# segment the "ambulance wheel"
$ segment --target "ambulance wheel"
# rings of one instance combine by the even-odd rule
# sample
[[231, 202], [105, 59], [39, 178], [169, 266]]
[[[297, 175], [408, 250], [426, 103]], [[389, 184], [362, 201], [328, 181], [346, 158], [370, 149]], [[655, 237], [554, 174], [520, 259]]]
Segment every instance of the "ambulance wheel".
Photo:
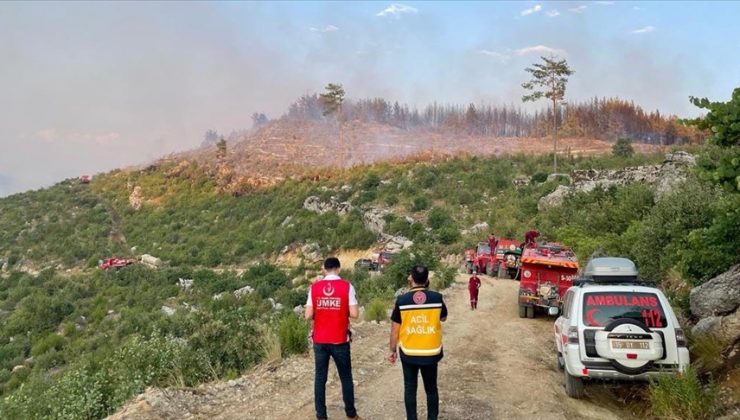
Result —
[[579, 377], [574, 377], [568, 373], [567, 369], [564, 369], [564, 374], [565, 390], [567, 395], [572, 398], [577, 399], [582, 399], [585, 395], [583, 379]]
[[519, 304], [519, 318], [525, 318], [526, 316], [527, 311], [526, 309], [528, 308], [524, 305]]
[[533, 306], [528, 306], [530, 305], [526, 306], [527, 311], [526, 313], [526, 317], [531, 319], [535, 318], [535, 307]]

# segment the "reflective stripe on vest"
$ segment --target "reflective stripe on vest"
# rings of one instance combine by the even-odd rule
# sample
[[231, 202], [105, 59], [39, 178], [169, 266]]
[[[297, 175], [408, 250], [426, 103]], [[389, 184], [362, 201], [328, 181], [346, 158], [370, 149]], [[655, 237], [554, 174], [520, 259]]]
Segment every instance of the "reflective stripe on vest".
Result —
[[432, 356], [440, 354], [442, 349], [441, 313], [443, 303], [437, 303], [413, 304], [399, 306], [402, 321], [399, 336], [399, 345], [404, 354], [411, 356]]

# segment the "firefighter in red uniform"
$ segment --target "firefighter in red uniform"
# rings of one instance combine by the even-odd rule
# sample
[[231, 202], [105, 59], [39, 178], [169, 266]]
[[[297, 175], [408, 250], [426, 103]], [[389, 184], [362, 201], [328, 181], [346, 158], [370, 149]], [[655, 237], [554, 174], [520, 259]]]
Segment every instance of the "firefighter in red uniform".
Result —
[[488, 238], [488, 243], [490, 250], [491, 256], [495, 256], [498, 243], [498, 241], [494, 235], [495, 234], [491, 233]]
[[479, 289], [481, 286], [481, 281], [477, 274], [475, 270], [472, 277], [469, 280], [468, 288], [469, 290], [471, 310], [477, 309], [477, 305], [478, 299]]
[[357, 318], [359, 314], [358, 305], [355, 290], [351, 283], [339, 277], [340, 263], [336, 257], [329, 257], [324, 262], [324, 278], [315, 282], [309, 290], [306, 306], [305, 319], [314, 321], [312, 335], [315, 364], [315, 375], [314, 386], [316, 419], [327, 419], [327, 412], [325, 390], [328, 377], [329, 358], [333, 359], [340, 377], [345, 413], [348, 419], [361, 419], [357, 414], [354, 402], [354, 388], [352, 376], [351, 359], [349, 336], [349, 318]]
[[524, 247], [534, 247], [536, 240], [536, 238], [540, 236], [540, 233], [536, 230], [530, 230], [525, 233], [525, 240]]

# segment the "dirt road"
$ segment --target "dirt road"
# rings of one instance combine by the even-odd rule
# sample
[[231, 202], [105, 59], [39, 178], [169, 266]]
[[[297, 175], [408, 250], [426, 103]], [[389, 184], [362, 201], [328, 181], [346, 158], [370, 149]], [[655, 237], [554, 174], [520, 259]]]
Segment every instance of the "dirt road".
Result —
[[[473, 312], [469, 309], [465, 284], [468, 276], [460, 275], [455, 285], [444, 292], [450, 315], [444, 327], [445, 356], [440, 365], [439, 379], [440, 401], [440, 419], [502, 419], [525, 418], [570, 419], [578, 418], [615, 419], [629, 417], [603, 387], [587, 387], [590, 397], [584, 400], [573, 400], [566, 397], [562, 384], [562, 375], [555, 367], [551, 334], [552, 319], [518, 319], [516, 298], [518, 283], [514, 281], [485, 278], [480, 293], [479, 309]], [[313, 419], [313, 361], [312, 354], [261, 367], [237, 380], [209, 385], [193, 390], [150, 390], [113, 417], [117, 419], [188, 418], [207, 419]], [[364, 419], [404, 419], [402, 374], [400, 364], [392, 366], [386, 360], [389, 324], [362, 323], [354, 327], [356, 332], [352, 350], [357, 410]], [[332, 365], [327, 392], [330, 419], [344, 418], [338, 377]], [[419, 393], [420, 419], [425, 416], [423, 388], [420, 381]]]

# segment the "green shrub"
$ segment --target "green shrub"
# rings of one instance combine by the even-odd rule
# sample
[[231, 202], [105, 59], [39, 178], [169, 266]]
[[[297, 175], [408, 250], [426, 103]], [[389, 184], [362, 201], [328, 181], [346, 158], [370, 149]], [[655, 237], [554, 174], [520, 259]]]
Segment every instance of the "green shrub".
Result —
[[438, 207], [433, 207], [429, 212], [427, 220], [427, 223], [433, 230], [437, 230], [441, 228], [446, 226], [453, 225], [454, 223], [448, 211], [442, 208]]
[[413, 198], [411, 206], [411, 211], [417, 212], [420, 211], [424, 210], [428, 208], [430, 204], [429, 200], [426, 196], [420, 195]]
[[725, 360], [723, 353], [727, 343], [710, 334], [693, 334], [690, 329], [686, 332], [693, 365], [701, 373], [714, 372], [723, 367]]
[[454, 284], [457, 273], [457, 268], [452, 266], [444, 266], [439, 269], [435, 274], [434, 281], [433, 285], [436, 290], [442, 290], [447, 288]]
[[440, 243], [446, 245], [453, 244], [461, 238], [461, 235], [458, 229], [454, 226], [447, 225], [437, 230], [437, 236]]
[[654, 414], [660, 418], [664, 418], [688, 420], [696, 420], [713, 419], [719, 414], [720, 406], [718, 395], [718, 387], [711, 381], [706, 385], [702, 385], [695, 371], [690, 367], [684, 373], [676, 375], [662, 375], [656, 382], [652, 382], [649, 387], [649, 399]]
[[382, 300], [378, 298], [374, 298], [367, 307], [365, 311], [365, 317], [364, 317], [366, 321], [382, 321], [387, 319], [387, 309], [386, 305]]
[[55, 333], [52, 333], [37, 341], [33, 346], [31, 351], [31, 355], [35, 357], [43, 354], [51, 350], [58, 350], [62, 348], [65, 343], [65, 339], [61, 336]]
[[632, 146], [632, 142], [629, 138], [620, 137], [612, 147], [612, 152], [614, 156], [622, 158], [629, 158], [634, 154], [634, 150]]
[[281, 320], [278, 331], [280, 346], [284, 356], [304, 353], [308, 350], [308, 337], [309, 331], [308, 324], [293, 313], [289, 313]]
[[543, 183], [547, 180], [548, 176], [549, 175], [545, 172], [536, 172], [531, 178], [531, 182], [536, 183]]

